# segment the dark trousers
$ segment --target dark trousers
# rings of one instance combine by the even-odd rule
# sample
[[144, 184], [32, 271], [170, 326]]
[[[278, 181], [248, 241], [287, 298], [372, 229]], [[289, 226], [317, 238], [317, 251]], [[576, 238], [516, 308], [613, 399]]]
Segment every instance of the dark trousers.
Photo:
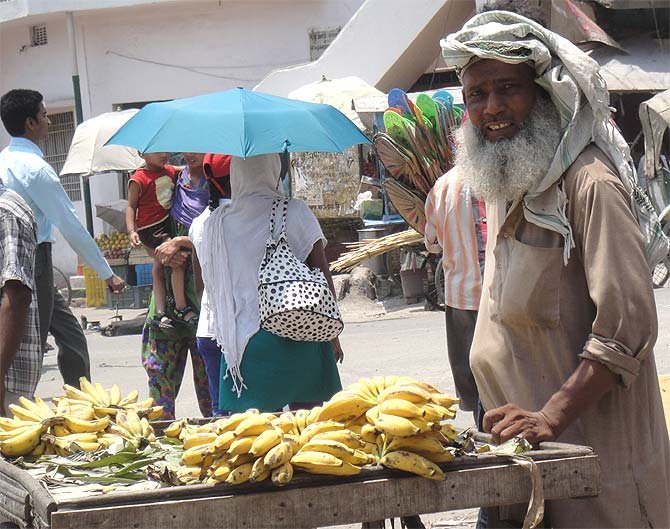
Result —
[[461, 401], [460, 409], [466, 411], [476, 411], [478, 404], [478, 390], [470, 366], [469, 356], [474, 334], [477, 317], [477, 311], [457, 309], [446, 305], [445, 312], [448, 356], [457, 394]]
[[42, 243], [37, 246], [35, 269], [38, 309], [40, 325], [40, 334], [43, 354], [46, 349], [46, 342], [49, 331], [53, 335], [58, 349], [57, 359], [59, 370], [65, 383], [79, 388], [79, 378], [83, 376], [90, 380], [90, 362], [86, 338], [78, 321], [71, 311], [66, 301], [57, 290], [54, 285], [51, 249], [51, 243]]

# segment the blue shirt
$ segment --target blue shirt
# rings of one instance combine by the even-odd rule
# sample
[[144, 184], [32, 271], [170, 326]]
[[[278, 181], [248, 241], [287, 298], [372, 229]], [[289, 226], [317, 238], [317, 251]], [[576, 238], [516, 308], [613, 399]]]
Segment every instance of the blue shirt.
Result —
[[95, 270], [99, 277], [106, 280], [114, 274], [96, 243], [81, 223], [70, 200], [62, 186], [59, 178], [53, 169], [43, 158], [43, 153], [36, 144], [26, 138], [12, 137], [9, 146], [0, 152], [0, 178], [6, 186], [21, 196], [28, 204], [34, 213], [37, 227], [37, 242], [55, 242], [53, 227], [57, 227], [72, 248], [85, 263]]

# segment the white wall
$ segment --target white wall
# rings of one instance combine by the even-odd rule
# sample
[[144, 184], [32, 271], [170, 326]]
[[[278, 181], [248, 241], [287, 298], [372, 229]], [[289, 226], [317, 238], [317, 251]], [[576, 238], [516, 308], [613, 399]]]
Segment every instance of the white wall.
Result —
[[[75, 29], [84, 119], [113, 110], [115, 104], [187, 97], [240, 86], [251, 88], [274, 69], [309, 61], [309, 29], [345, 25], [364, 0], [277, 0], [269, 1], [194, 0], [187, 2], [162, 2], [158, 5], [74, 12]], [[68, 48], [66, 14], [59, 13], [0, 23], [0, 93], [19, 87], [40, 90], [50, 111], [72, 109], [71, 53]], [[91, 180], [92, 204], [120, 199], [118, 184], [110, 184], [109, 175], [99, 175]], [[74, 271], [77, 259], [61, 239], [54, 247], [55, 266]], [[30, 26], [46, 22], [49, 42], [47, 46], [20, 48], [30, 40]], [[0, 133], [0, 146], [7, 144], [8, 138], [3, 129]], [[75, 204], [85, 222], [82, 202]], [[96, 234], [102, 233], [101, 224], [95, 223]], [[141, 3], [120, 0], [116, 3]]]

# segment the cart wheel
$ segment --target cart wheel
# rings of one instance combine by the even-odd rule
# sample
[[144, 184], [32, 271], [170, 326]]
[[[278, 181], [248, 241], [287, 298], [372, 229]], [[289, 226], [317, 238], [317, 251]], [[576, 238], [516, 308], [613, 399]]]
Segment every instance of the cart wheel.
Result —
[[61, 295], [65, 300], [69, 307], [72, 297], [72, 290], [70, 282], [67, 276], [59, 269], [54, 266], [53, 269], [53, 273], [54, 285]]
[[652, 273], [652, 280], [654, 288], [658, 288], [663, 287], [670, 277], [670, 259], [666, 258], [656, 265]]
[[438, 276], [442, 270], [441, 259], [438, 260], [434, 254], [429, 254], [423, 258], [424, 260], [420, 268], [428, 268], [429, 270], [428, 276], [429, 280], [425, 292], [425, 299], [428, 305], [434, 310], [445, 311], [444, 300], [444, 286], [440, 287], [437, 286], [444, 280], [439, 280]]

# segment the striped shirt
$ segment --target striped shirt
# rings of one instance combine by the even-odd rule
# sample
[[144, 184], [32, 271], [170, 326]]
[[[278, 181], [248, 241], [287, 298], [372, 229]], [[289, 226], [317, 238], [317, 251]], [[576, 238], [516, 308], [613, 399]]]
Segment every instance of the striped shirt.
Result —
[[437, 180], [426, 200], [425, 209], [426, 216], [425, 241], [426, 248], [432, 253], [442, 253], [445, 284], [445, 304], [450, 307], [463, 310], [478, 310], [481, 290], [486, 242], [486, 215], [484, 202], [474, 197], [469, 189], [458, 180], [455, 170], [451, 170]]
[[[34, 270], [34, 266], [37, 238], [35, 218], [29, 206], [21, 197], [0, 183], [0, 267], [0, 289], [9, 281], [18, 281], [30, 289], [32, 296], [20, 344], [6, 375], [5, 388], [11, 392], [28, 397], [32, 397], [39, 381], [42, 363]], [[0, 291], [0, 306], [3, 302], [2, 290]]]

